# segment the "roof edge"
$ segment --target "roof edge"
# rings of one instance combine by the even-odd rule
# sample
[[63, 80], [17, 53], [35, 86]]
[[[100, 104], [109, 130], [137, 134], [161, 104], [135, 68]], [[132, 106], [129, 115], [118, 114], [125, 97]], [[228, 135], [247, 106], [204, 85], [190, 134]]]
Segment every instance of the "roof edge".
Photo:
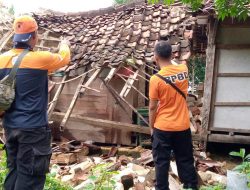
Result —
[[115, 5], [108, 7], [95, 10], [86, 11], [82, 12], [72, 12], [64, 13], [66, 12], [55, 11], [50, 9], [44, 10], [44, 13], [33, 13], [36, 14], [52, 14], [60, 16], [62, 15], [71, 16], [78, 16], [89, 17], [93, 17], [101, 15], [114, 13], [127, 10], [128, 9], [136, 7], [134, 6], [142, 5], [146, 4], [146, 0], [133, 0], [133, 1], [127, 4], [119, 5]]

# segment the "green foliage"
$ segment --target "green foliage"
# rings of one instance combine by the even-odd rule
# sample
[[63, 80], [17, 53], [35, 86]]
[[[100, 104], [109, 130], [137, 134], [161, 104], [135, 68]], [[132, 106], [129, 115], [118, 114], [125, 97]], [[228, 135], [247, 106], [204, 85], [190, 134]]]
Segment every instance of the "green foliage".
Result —
[[195, 84], [199, 84], [200, 82], [204, 82], [205, 76], [206, 66], [206, 62], [205, 57], [194, 57], [190, 59], [188, 63], [189, 71], [189, 79], [191, 82], [192, 78], [193, 73], [194, 75], [194, 82]]
[[110, 170], [110, 168], [112, 165], [112, 163], [108, 163], [106, 164], [100, 164], [93, 168], [92, 167], [91, 173], [91, 177], [90, 175], [89, 180], [90, 182], [83, 188], [86, 190], [111, 190], [115, 189], [116, 183], [117, 182], [113, 179], [111, 178], [119, 172]]
[[[51, 174], [48, 174], [46, 178], [46, 181], [45, 185], [44, 190], [73, 190], [73, 188], [59, 181], [60, 180], [55, 179], [55, 175]], [[0, 160], [0, 190], [3, 190], [3, 186], [5, 178], [8, 172], [7, 168], [6, 159], [7, 159], [5, 151], [1, 152], [3, 153]], [[3, 145], [0, 144], [0, 150], [4, 149], [3, 148]]]
[[248, 17], [250, 12], [246, 5], [250, 3], [250, 0], [229, 0], [231, 1], [225, 0], [215, 0], [215, 6], [218, 13], [218, 17], [223, 20], [224, 18], [228, 17], [239, 18], [241, 21], [242, 19], [244, 20]]
[[8, 172], [7, 167], [6, 161], [7, 157], [6, 158], [6, 153], [7, 152], [3, 151], [3, 146], [4, 145], [0, 144], [0, 150], [2, 151], [2, 155], [0, 159], [0, 190], [3, 190], [3, 186], [5, 178]]
[[235, 151], [228, 153], [232, 156], [239, 157], [242, 159], [242, 162], [246, 161], [250, 156], [250, 154], [246, 156], [248, 157], [245, 157], [246, 152], [245, 149], [241, 148], [239, 152], [235, 152]]
[[130, 2], [132, 0], [114, 0], [115, 2], [115, 4], [125, 4]]
[[8, 11], [11, 15], [14, 15], [15, 14], [14, 5], [11, 5], [11, 6]]
[[57, 179], [55, 177], [53, 174], [48, 174], [46, 178], [46, 182], [45, 185], [44, 190], [73, 190], [73, 188], [68, 185], [64, 184]]
[[[237, 18], [240, 20], [245, 20], [250, 15], [250, 11], [248, 7], [246, 6], [250, 4], [250, 0], [229, 0], [231, 1], [225, 0], [214, 0], [214, 5], [216, 13], [217, 11], [218, 18], [223, 20], [227, 17]], [[191, 6], [194, 11], [197, 10], [202, 6], [203, 0], [181, 0], [183, 4], [187, 4], [187, 5]], [[176, 1], [174, 0], [164, 0], [162, 1], [166, 4], [172, 4]], [[159, 3], [159, 0], [148, 0], [148, 3], [154, 4], [155, 3]]]
[[[235, 151], [228, 153], [232, 156], [238, 157], [242, 159], [242, 163], [238, 165], [234, 168], [234, 171], [237, 171], [241, 173], [246, 174], [249, 180], [250, 181], [250, 164], [249, 160], [250, 158], [250, 154], [246, 155], [246, 153], [245, 149], [241, 148], [239, 152], [233, 152]], [[248, 183], [248, 187], [250, 187], [250, 182]]]
[[204, 187], [206, 186], [201, 187], [200, 190], [225, 190], [226, 188], [224, 185], [220, 184], [214, 186], [210, 186]]

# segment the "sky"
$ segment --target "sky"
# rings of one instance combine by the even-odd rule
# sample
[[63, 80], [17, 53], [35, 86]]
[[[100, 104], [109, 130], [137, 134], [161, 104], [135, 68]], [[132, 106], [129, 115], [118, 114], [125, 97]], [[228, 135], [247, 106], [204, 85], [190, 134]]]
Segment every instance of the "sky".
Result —
[[113, 5], [114, 0], [1, 0], [5, 5], [9, 6], [14, 5], [14, 7], [16, 15], [24, 13], [32, 12], [36, 11], [40, 8], [51, 9], [56, 11], [65, 12], [75, 12], [93, 10], [108, 7]]

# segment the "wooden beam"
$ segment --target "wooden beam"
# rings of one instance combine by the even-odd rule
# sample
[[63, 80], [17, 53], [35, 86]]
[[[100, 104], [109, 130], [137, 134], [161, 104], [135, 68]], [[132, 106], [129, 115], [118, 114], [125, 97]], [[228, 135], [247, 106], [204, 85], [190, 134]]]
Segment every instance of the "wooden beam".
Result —
[[222, 22], [220, 23], [220, 27], [227, 28], [249, 28], [250, 30], [250, 20], [249, 18], [245, 20], [242, 20], [240, 21], [236, 19], [227, 18]]
[[65, 84], [64, 82], [65, 82], [68, 76], [68, 75], [66, 72], [65, 74], [61, 82], [62, 82], [59, 86], [53, 98], [52, 102], [49, 107], [48, 110], [48, 119], [50, 119], [55, 108], [60, 95], [62, 91]]
[[243, 129], [229, 128], [222, 128], [215, 127], [208, 129], [213, 132], [213, 131], [216, 132], [216, 131], [221, 132], [228, 132], [241, 133], [245, 133], [250, 135], [250, 131], [247, 129]]
[[250, 143], [250, 139], [249, 136], [237, 135], [229, 136], [231, 135], [215, 134], [210, 134], [208, 137], [208, 141], [211, 142], [229, 143], [235, 143], [244, 144], [248, 144]]
[[122, 97], [126, 97], [130, 91], [132, 87], [137, 76], [138, 76], [139, 70], [137, 70], [133, 75], [133, 76], [128, 78], [125, 85], [124, 86], [120, 93], [121, 98]]
[[117, 68], [111, 68], [111, 69], [108, 75], [104, 80], [105, 83], [107, 83], [112, 79], [114, 75], [117, 70]]
[[[147, 96], [146, 89], [146, 81], [144, 79], [140, 78], [139, 79], [139, 80], [136, 87], [137, 87], [137, 90], [144, 96], [138, 96], [138, 103], [137, 107], [144, 107], [146, 105], [146, 101], [150, 100], [149, 99]], [[146, 77], [142, 72], [141, 70], [144, 70], [145, 72], [145, 66], [144, 68], [142, 67], [141, 69], [139, 74], [143, 76], [144, 77]]]
[[38, 39], [43, 40], [50, 41], [61, 42], [61, 39], [56, 38], [52, 37], [47, 37], [49, 36], [45, 37], [41, 37]]
[[[208, 41], [207, 55], [206, 62], [206, 72], [204, 88], [204, 99], [202, 111], [202, 119], [203, 117], [202, 123], [202, 127], [204, 128], [205, 134], [207, 130], [208, 132], [210, 117], [211, 106], [212, 100], [212, 94], [214, 74], [215, 64], [215, 52], [216, 48], [215, 41], [217, 31], [218, 21], [214, 19], [211, 16], [210, 20], [208, 28], [209, 28]], [[206, 143], [205, 141], [205, 145], [206, 147]]]
[[[83, 75], [81, 79], [80, 80], [74, 95], [70, 105], [60, 125], [60, 128], [62, 131], [65, 126], [72, 112], [77, 100], [78, 96], [80, 92], [83, 93], [86, 91], [86, 88], [85, 88], [81, 91], [84, 80], [86, 76], [87, 75]], [[96, 78], [99, 74], [101, 70], [100, 68], [97, 68], [94, 73], [88, 80], [88, 81], [83, 85], [88, 87]]]
[[215, 104], [213, 105], [218, 106], [250, 106], [250, 102], [215, 102]]
[[[137, 67], [133, 65], [130, 65], [133, 67], [137, 70], [139, 70], [144, 74], [150, 78], [152, 76], [147, 73], [141, 70]], [[149, 82], [150, 81], [146, 78], [138, 74], [139, 77], [144, 79], [145, 80]], [[122, 67], [125, 69], [133, 73], [135, 73], [135, 72], [125, 67]]]
[[[79, 122], [88, 124], [93, 125], [104, 128], [116, 129], [133, 132], [145, 134], [150, 134], [150, 129], [147, 127], [142, 127], [138, 125], [124, 123], [112, 121], [100, 119], [93, 118], [89, 117], [85, 117], [77, 115], [71, 114], [70, 119], [74, 120], [75, 121], [79, 121]], [[63, 118], [64, 118], [65, 113], [54, 112], [52, 118], [58, 121], [59, 121]]]
[[[134, 86], [132, 85], [131, 87], [143, 97], [144, 99], [149, 100], [148, 97], [147, 97], [140, 91]], [[124, 82], [126, 82], [125, 78], [121, 75], [120, 74], [116, 74], [117, 76], [121, 78]]]
[[250, 77], [250, 73], [218, 73], [217, 76], [220, 77]]
[[116, 102], [116, 104], [118, 104], [128, 116], [132, 122], [131, 115], [128, 111], [123, 105], [121, 102], [120, 98], [116, 96], [116, 95], [108, 85], [104, 80], [103, 81], [102, 79], [103, 83], [110, 93], [115, 100]]
[[12, 36], [14, 35], [14, 30], [13, 32], [12, 30], [8, 32], [0, 41], [0, 53], [9, 41]]
[[[79, 115], [71, 114], [70, 119], [70, 121], [82, 123], [83, 125], [86, 124], [98, 127], [98, 128], [109, 129], [116, 129], [127, 132], [133, 132], [137, 133], [150, 135], [150, 129], [149, 127], [145, 127], [133, 124], [131, 124], [120, 122], [113, 121], [100, 119], [88, 117], [84, 117]], [[66, 113], [57, 112], [53, 112], [52, 119], [59, 122], [62, 120], [65, 114]], [[192, 134], [192, 140], [194, 141], [198, 141], [201, 139], [200, 135], [196, 134]], [[76, 127], [75, 125], [74, 129], [78, 128], [80, 130], [85, 128]]]
[[119, 93], [115, 91], [112, 87], [108, 85], [110, 90], [118, 97], [132, 109], [138, 116], [139, 117], [146, 123], [144, 124], [147, 124], [149, 126], [148, 120], [147, 122], [144, 117], [131, 105], [128, 101], [123, 98], [124, 97], [119, 96]]
[[250, 49], [250, 44], [217, 44], [217, 48], [220, 49], [229, 49], [227, 50], [236, 49], [240, 49], [238, 50], [245, 49]]
[[45, 39], [49, 37], [48, 36], [50, 32], [48, 31], [46, 31], [43, 36], [43, 38], [41, 38], [40, 44], [36, 46], [38, 49], [38, 51], [42, 49], [48, 49], [50, 51], [51, 48], [45, 47], [44, 48]]

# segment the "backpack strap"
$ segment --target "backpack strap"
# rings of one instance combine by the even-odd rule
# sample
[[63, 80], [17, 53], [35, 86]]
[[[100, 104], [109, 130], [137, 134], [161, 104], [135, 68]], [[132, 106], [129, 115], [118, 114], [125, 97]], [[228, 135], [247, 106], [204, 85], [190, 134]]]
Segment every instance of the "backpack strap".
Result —
[[182, 91], [173, 83], [169, 80], [166, 79], [166, 78], [159, 74], [155, 74], [155, 75], [164, 81], [168, 84], [172, 86], [184, 99], [186, 99], [186, 95], [182, 92], [184, 91]]
[[18, 57], [13, 67], [10, 72], [10, 73], [7, 78], [6, 81], [7, 81], [11, 82], [15, 80], [16, 75], [20, 65], [24, 57], [29, 51], [28, 49], [25, 49]]

